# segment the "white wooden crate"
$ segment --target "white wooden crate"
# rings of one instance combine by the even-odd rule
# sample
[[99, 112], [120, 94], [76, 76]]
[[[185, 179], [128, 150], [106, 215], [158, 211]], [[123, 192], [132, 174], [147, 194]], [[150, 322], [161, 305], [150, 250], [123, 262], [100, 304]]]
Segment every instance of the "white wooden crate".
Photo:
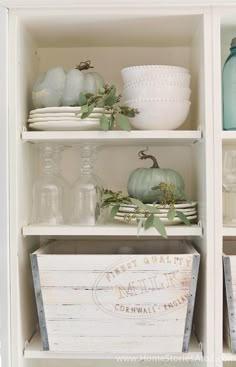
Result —
[[115, 354], [137, 353], [141, 354], [154, 353], [178, 353], [187, 352], [190, 338], [194, 305], [200, 256], [190, 243], [177, 241], [154, 241], [143, 241], [143, 251], [138, 247], [136, 253], [131, 255], [122, 255], [117, 253], [117, 246], [111, 246], [112, 254], [105, 254], [99, 246], [85, 245], [78, 241], [56, 241], [42, 247], [31, 255], [31, 262], [43, 349], [53, 351], [79, 351], [91, 353], [98, 353], [111, 351]]

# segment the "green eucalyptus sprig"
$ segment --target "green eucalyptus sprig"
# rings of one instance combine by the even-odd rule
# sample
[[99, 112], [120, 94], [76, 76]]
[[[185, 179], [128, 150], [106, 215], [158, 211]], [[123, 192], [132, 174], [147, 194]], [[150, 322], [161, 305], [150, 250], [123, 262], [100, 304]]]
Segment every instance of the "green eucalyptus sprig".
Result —
[[88, 117], [93, 111], [95, 107], [104, 108], [104, 112], [109, 112], [109, 114], [103, 113], [100, 118], [100, 126], [102, 130], [108, 131], [113, 129], [116, 124], [123, 130], [127, 131], [131, 131], [131, 126], [129, 120], [131, 118], [138, 114], [140, 112], [136, 109], [121, 105], [120, 102], [122, 96], [116, 94], [116, 88], [113, 84], [112, 86], [106, 85], [99, 89], [96, 94], [88, 93], [84, 94], [81, 91], [79, 99], [79, 106], [81, 106], [81, 118], [84, 119]]
[[[179, 197], [179, 190], [177, 196], [177, 191], [175, 185], [171, 184], [161, 183], [152, 189], [162, 193], [161, 199], [159, 203], [152, 203], [155, 205], [151, 206], [145, 204], [139, 200], [131, 197], [121, 192], [122, 191], [115, 192], [111, 190], [106, 190], [102, 189], [101, 198], [102, 203], [101, 206], [103, 208], [107, 207], [111, 207], [110, 214], [110, 218], [114, 219], [120, 208], [121, 204], [132, 204], [136, 206], [133, 213], [128, 213], [125, 217], [126, 222], [128, 222], [135, 218], [137, 221], [138, 229], [138, 233], [142, 227], [146, 230], [151, 227], [154, 227], [162, 237], [167, 238], [165, 226], [159, 218], [154, 215], [160, 213], [160, 207], [169, 205], [169, 209], [167, 213], [167, 217], [169, 221], [173, 220], [175, 216], [179, 217], [186, 225], [192, 225], [188, 219], [182, 211], [176, 209], [174, 205], [176, 204], [176, 197], [180, 198]], [[140, 219], [135, 215], [142, 214], [144, 218]], [[183, 200], [185, 200], [185, 192], [182, 193]]]

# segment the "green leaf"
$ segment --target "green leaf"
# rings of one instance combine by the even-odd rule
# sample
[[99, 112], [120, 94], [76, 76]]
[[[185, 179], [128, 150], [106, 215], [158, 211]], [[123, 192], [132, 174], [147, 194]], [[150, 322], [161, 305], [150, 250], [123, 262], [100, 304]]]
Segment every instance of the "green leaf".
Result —
[[114, 197], [113, 196], [113, 195], [108, 193], [109, 194], [103, 194], [102, 198], [104, 199], [102, 200], [106, 200]]
[[176, 215], [187, 225], [191, 225], [191, 223], [184, 214], [180, 211], [176, 211]]
[[86, 105], [82, 105], [81, 108], [81, 114], [87, 113], [89, 108], [88, 104], [84, 104]]
[[110, 212], [110, 218], [113, 219], [114, 219], [114, 218], [119, 210], [120, 206], [121, 205], [117, 205], [113, 206]]
[[117, 122], [119, 126], [122, 130], [129, 131], [131, 130], [131, 126], [127, 117], [121, 114], [120, 114], [117, 119]]
[[152, 226], [153, 226], [154, 219], [154, 215], [150, 215], [146, 220], [144, 224], [144, 226], [145, 230], [146, 230]]
[[79, 106], [82, 106], [87, 104], [87, 99], [84, 93], [80, 92], [79, 99]]
[[137, 236], [138, 234], [139, 236], [141, 229], [143, 228], [143, 224], [145, 222], [141, 219], [138, 219]]
[[100, 118], [100, 127], [103, 129], [101, 130], [108, 131], [110, 126], [110, 122], [106, 115], [104, 113]]
[[115, 117], [112, 113], [109, 120], [110, 120], [110, 123], [109, 130], [113, 130], [115, 119]]
[[176, 209], [173, 207], [171, 207], [168, 212], [167, 215], [169, 221], [172, 221], [174, 218], [176, 214]]
[[142, 209], [147, 210], [146, 208], [148, 207], [139, 200], [134, 198], [130, 198], [130, 199], [132, 203], [133, 204]]
[[95, 211], [95, 216], [96, 220], [97, 220], [100, 214], [100, 208], [101, 208], [99, 203], [97, 201]]
[[153, 206], [149, 206], [145, 204], [139, 200], [134, 198], [130, 198], [131, 202], [139, 208], [145, 211], [148, 211], [154, 213], [159, 213], [159, 208], [157, 208]]
[[[87, 112], [83, 112], [81, 116], [82, 119], [84, 119], [88, 117], [93, 111], [94, 107], [94, 104], [92, 104], [88, 106], [88, 108]], [[83, 107], [82, 105], [82, 107], [81, 110]]]
[[153, 225], [163, 238], [167, 238], [167, 235], [166, 230], [164, 225], [158, 217], [154, 217], [153, 224]]
[[117, 104], [118, 98], [114, 95], [110, 95], [104, 99], [104, 105], [107, 106], [111, 106], [115, 104], [116, 102]]
[[133, 108], [131, 108], [127, 106], [120, 106], [121, 113], [126, 116], [133, 118], [137, 113], [135, 109]]
[[105, 93], [105, 89], [106, 88], [103, 87], [99, 88], [98, 93], [100, 94], [104, 94]]

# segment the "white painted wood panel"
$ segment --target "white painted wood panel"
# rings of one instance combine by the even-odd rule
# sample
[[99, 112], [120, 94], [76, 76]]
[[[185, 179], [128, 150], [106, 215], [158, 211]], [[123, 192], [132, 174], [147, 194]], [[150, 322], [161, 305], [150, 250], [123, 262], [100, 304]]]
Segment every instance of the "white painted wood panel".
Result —
[[172, 353], [181, 353], [183, 340], [182, 337], [178, 336], [173, 337], [169, 335], [165, 337], [130, 337], [126, 338], [122, 337], [90, 337], [76, 337], [54, 336], [50, 336], [50, 349], [53, 351], [61, 351], [63, 346], [64, 351], [72, 352], [79, 350], [89, 353], [106, 353], [108, 350], [114, 354], [117, 353], [121, 354], [124, 353], [134, 353], [143, 354], [147, 353], [165, 354], [170, 352], [170, 345]]
[[[49, 321], [56, 320], [65, 320], [71, 319], [85, 321], [85, 320], [96, 321], [103, 319], [105, 324], [112, 321], [114, 316], [110, 314], [106, 313], [106, 314], [97, 306], [93, 304], [83, 302], [85, 303], [69, 304], [65, 303], [61, 304], [57, 303], [45, 304], [44, 309]], [[182, 320], [183, 314], [182, 309], [180, 308], [172, 312], [159, 314], [158, 321]], [[140, 322], [136, 325], [142, 325], [144, 321], [140, 319]], [[152, 316], [148, 322], [153, 323]], [[125, 323], [129, 321], [128, 319], [125, 319]], [[139, 306], [137, 312], [139, 312], [140, 308]], [[120, 318], [119, 322], [122, 322], [122, 319]], [[150, 304], [146, 303], [147, 307]], [[145, 305], [145, 303], [142, 304]], [[101, 330], [98, 331], [101, 332]]]
[[138, 336], [142, 337], [151, 336], [158, 336], [162, 337], [171, 335], [176, 337], [182, 338], [185, 324], [185, 319], [175, 321], [176, 328], [173, 328], [173, 319], [168, 319], [159, 321], [150, 319], [148, 322], [143, 322], [135, 323], [131, 320], [120, 320], [114, 329], [114, 321], [111, 319], [105, 322], [102, 318], [95, 320], [57, 320], [47, 320], [47, 328], [50, 335], [70, 337], [72, 336], [79, 337], [101, 337], [101, 329], [102, 331], [102, 336], [107, 337], [112, 337], [116, 336], [122, 338], [126, 338]]
[[[121, 271], [119, 275], [120, 276], [116, 276], [116, 280], [112, 278], [111, 272], [107, 271], [105, 274], [101, 272], [97, 271], [92, 272], [84, 270], [85, 271], [52, 271], [44, 272], [44, 271], [40, 273], [40, 282], [42, 287], [60, 287], [58, 288], [68, 287], [73, 288], [79, 285], [79, 289], [91, 289], [92, 286], [88, 286], [88, 284], [93, 284], [97, 281], [98, 277], [103, 277], [104, 279], [99, 286], [100, 289], [106, 289], [110, 286], [106, 279], [112, 279], [112, 285], [119, 285], [120, 280], [122, 276]], [[158, 275], [162, 276], [163, 272], [166, 274], [172, 275], [170, 268], [164, 268], [163, 269], [153, 270], [146, 270], [141, 271], [137, 270], [133, 270], [127, 269], [130, 282], [137, 280], [137, 277], [141, 277], [146, 276], [151, 279]], [[190, 276], [189, 272], [183, 271], [179, 271], [175, 279], [177, 284], [178, 281], [178, 287], [176, 283], [174, 288], [188, 289], [189, 284], [190, 280]], [[154, 289], [155, 285], [150, 282], [146, 284], [147, 289]], [[142, 286], [137, 283], [134, 287], [134, 289], [140, 289]]]
[[10, 350], [10, 289], [9, 266], [9, 172], [8, 168], [9, 162], [9, 145], [8, 114], [8, 61], [8, 10], [0, 6], [0, 85], [1, 83], [0, 92], [0, 178], [0, 199], [1, 203], [0, 218], [0, 249], [1, 253], [0, 268], [0, 332], [1, 356], [2, 366], [10, 366], [11, 361]]
[[[44, 359], [47, 359], [47, 362], [51, 367], [52, 359], [56, 359], [57, 363], [56, 365], [53, 364], [53, 367], [57, 367], [60, 362], [60, 367], [64, 367], [65, 361], [66, 360], [67, 365], [71, 366], [72, 359], [76, 360], [76, 365], [72, 365], [77, 367], [78, 365], [85, 366], [89, 363], [89, 366], [116, 366], [120, 365], [121, 361], [117, 362], [114, 361], [114, 355], [108, 350], [104, 353], [81, 353], [80, 351], [72, 352], [58, 352], [42, 351], [41, 345], [41, 341], [39, 333], [36, 333], [33, 337], [30, 343], [26, 347], [24, 354], [25, 359], [31, 359], [31, 361], [36, 358], [41, 361], [45, 363]], [[156, 354], [154, 355], [158, 360], [160, 362], [165, 362], [165, 365], [170, 366], [173, 364], [167, 365], [167, 363], [172, 356], [176, 362], [191, 361], [195, 367], [196, 365], [195, 361], [202, 361], [203, 359], [199, 343], [195, 337], [193, 336], [190, 343], [190, 351], [187, 353], [183, 353], [160, 355]], [[127, 354], [132, 359], [126, 360], [127, 364], [124, 364], [128, 367], [131, 363], [135, 366], [140, 366], [140, 359], [135, 365], [134, 361], [134, 357], [139, 358], [141, 354]], [[150, 357], [150, 353], [149, 355], [145, 353], [146, 357]], [[188, 364], [184, 364], [189, 367], [192, 364]], [[150, 366], [154, 364], [151, 362]], [[149, 366], [148, 361], [146, 364]], [[40, 367], [45, 365], [41, 364]], [[199, 367], [202, 365], [200, 363]]]
[[[73, 289], [69, 287], [67, 288], [50, 287], [46, 288], [42, 288], [43, 292], [43, 299], [46, 304], [59, 304], [63, 303], [68, 304], [68, 303], [77, 304], [92, 304], [94, 301], [92, 292], [93, 288], [86, 290], [81, 290], [77, 287]], [[143, 295], [136, 296], [138, 302], [145, 304], [152, 302], [154, 304], [164, 304], [161, 302], [170, 300], [170, 296], [164, 292], [161, 292], [163, 298], [160, 303], [158, 297], [148, 293], [146, 294], [144, 299]], [[103, 304], [107, 305], [111, 304], [111, 297], [112, 289], [97, 289], [96, 293], [98, 297], [103, 299]], [[183, 288], [179, 289], [180, 290], [171, 288], [171, 300], [178, 299], [184, 296], [188, 295], [188, 289]], [[133, 298], [128, 298], [126, 301], [127, 304], [133, 304], [134, 302]], [[151, 289], [150, 292], [154, 292]], [[114, 303], [112, 303], [112, 304], [114, 308]]]
[[201, 139], [201, 130], [161, 131], [144, 131], [132, 131], [128, 132], [122, 131], [110, 131], [106, 132], [100, 131], [72, 131], [74, 132], [68, 131], [52, 131], [48, 132], [42, 131], [22, 131], [22, 140], [34, 143], [51, 142], [57, 142], [69, 144], [88, 142], [103, 146], [126, 145], [130, 146], [132, 145], [136, 146], [141, 145], [178, 145], [176, 146], [190, 145]]
[[47, 256], [43, 255], [38, 255], [38, 262], [41, 270], [44, 271], [79, 271], [84, 272], [95, 271], [100, 272], [108, 267], [107, 272], [112, 272], [115, 274], [125, 273], [128, 269], [130, 272], [137, 270], [137, 262], [139, 266], [138, 271], [170, 271], [177, 268], [180, 271], [189, 271], [192, 267], [192, 255], [182, 255], [178, 254], [174, 255], [158, 255], [154, 254], [125, 256], [125, 255], [112, 255], [105, 254], [89, 255], [79, 254], [79, 252], [75, 255], [58, 255], [54, 254], [52, 255], [48, 254]]
[[[135, 226], [123, 225], [111, 223], [110, 225], [102, 226], [98, 226], [90, 228], [81, 226], [82, 227], [70, 226], [38, 226], [28, 225], [23, 227], [22, 232], [23, 236], [49, 236], [53, 238], [56, 236], [127, 236], [132, 237], [137, 236], [137, 227]], [[166, 230], [168, 237], [198, 237], [202, 235], [202, 228], [200, 224], [199, 225], [185, 226], [187, 225], [168, 226]], [[153, 237], [160, 237], [159, 233], [153, 228], [146, 230], [140, 229], [139, 237], [143, 238], [152, 236]]]

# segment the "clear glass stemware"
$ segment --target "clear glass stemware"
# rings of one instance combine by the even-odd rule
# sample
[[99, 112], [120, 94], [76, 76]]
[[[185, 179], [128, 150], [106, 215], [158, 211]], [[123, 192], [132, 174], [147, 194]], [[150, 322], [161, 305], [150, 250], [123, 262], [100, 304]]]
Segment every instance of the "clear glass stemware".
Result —
[[40, 175], [33, 187], [33, 197], [32, 222], [35, 223], [45, 225], [60, 225], [66, 223], [68, 198], [69, 192], [67, 183], [61, 175], [60, 172], [60, 166], [61, 152], [63, 147], [59, 145], [51, 145], [43, 144], [39, 146], [40, 164]]
[[228, 150], [224, 152], [223, 171], [223, 219], [224, 225], [232, 226], [236, 226], [236, 150]]
[[72, 200], [73, 204], [72, 217], [72, 224], [85, 225], [92, 226], [103, 222], [103, 218], [102, 213], [100, 206], [101, 200], [101, 191], [104, 186], [100, 178], [94, 173], [93, 162], [95, 158], [96, 152], [96, 147], [92, 145], [81, 145], [79, 148], [80, 152], [81, 162], [80, 173], [79, 177], [73, 185], [72, 190]]

